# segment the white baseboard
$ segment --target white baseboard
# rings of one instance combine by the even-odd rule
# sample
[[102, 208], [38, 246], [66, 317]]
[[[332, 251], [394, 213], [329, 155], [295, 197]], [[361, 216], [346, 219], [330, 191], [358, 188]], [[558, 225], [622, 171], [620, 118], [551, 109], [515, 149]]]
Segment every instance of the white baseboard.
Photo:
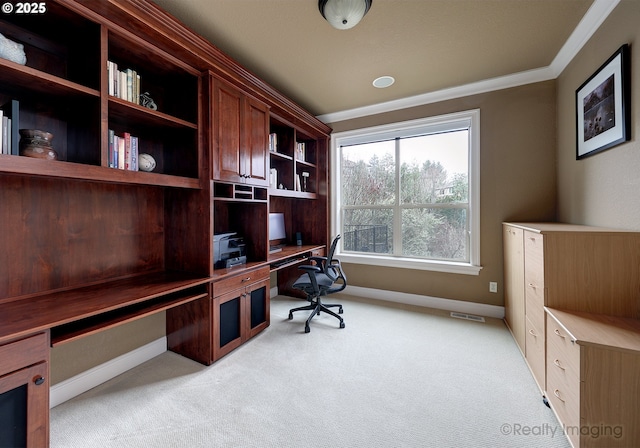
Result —
[[163, 353], [167, 350], [167, 341], [165, 336], [125, 354], [97, 366], [59, 383], [54, 385], [50, 389], [50, 409], [101, 384], [157, 356]]
[[421, 295], [353, 286], [347, 286], [343, 294], [345, 294], [372, 299], [389, 301], [403, 304], [414, 305], [431, 308], [496, 318], [503, 319], [505, 314], [504, 307], [458, 300], [440, 298]]

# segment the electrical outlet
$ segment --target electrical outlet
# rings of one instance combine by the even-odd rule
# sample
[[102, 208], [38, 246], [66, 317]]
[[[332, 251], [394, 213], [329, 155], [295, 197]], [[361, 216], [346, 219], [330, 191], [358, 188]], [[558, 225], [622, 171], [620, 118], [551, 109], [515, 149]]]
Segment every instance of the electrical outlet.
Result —
[[489, 282], [489, 291], [493, 293], [497, 293], [498, 287], [498, 286], [497, 282]]

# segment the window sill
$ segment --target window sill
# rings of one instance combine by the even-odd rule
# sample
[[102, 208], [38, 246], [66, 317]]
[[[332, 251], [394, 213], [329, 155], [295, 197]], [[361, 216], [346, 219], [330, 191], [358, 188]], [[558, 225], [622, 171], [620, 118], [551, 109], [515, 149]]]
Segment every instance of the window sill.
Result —
[[347, 263], [370, 265], [399, 268], [423, 270], [458, 274], [473, 275], [478, 275], [482, 267], [465, 263], [452, 262], [428, 260], [418, 260], [409, 258], [395, 257], [386, 257], [378, 256], [340, 253], [335, 256], [342, 262]]

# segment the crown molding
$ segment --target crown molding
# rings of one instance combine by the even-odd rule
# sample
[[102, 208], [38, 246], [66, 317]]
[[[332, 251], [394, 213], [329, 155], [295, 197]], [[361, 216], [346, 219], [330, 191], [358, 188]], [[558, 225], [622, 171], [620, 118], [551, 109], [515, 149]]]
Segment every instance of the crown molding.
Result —
[[545, 81], [557, 78], [601, 25], [621, 0], [595, 0], [585, 15], [565, 43], [549, 66], [494, 78], [451, 88], [366, 106], [317, 116], [319, 120], [325, 123], [331, 123], [409, 108], [447, 100]]

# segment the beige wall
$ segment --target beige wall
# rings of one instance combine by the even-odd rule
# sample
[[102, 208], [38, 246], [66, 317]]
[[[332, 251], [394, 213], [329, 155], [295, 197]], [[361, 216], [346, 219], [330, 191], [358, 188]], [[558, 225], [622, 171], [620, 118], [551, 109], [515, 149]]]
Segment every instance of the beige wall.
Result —
[[[481, 264], [483, 268], [478, 276], [350, 264], [344, 264], [350, 285], [503, 306], [501, 223], [506, 220], [554, 220], [556, 216], [556, 102], [555, 81], [539, 83], [483, 94], [367, 117], [330, 124], [335, 132], [343, 131], [472, 109], [480, 109], [481, 135], [480, 161], [481, 179]], [[489, 293], [489, 281], [499, 282], [498, 294]]]
[[142, 319], [90, 335], [52, 348], [51, 353], [51, 386], [131, 351], [165, 336], [165, 313], [161, 312]]
[[[623, 0], [569, 65], [557, 80], [558, 92], [558, 200], [559, 220], [572, 223], [640, 230], [640, 145], [637, 137], [640, 126], [638, 112], [640, 101], [640, 47], [637, 43], [640, 36], [640, 2], [636, 0]], [[624, 43], [629, 43], [631, 48], [631, 113], [632, 120], [631, 141], [578, 161], [575, 157], [576, 146], [575, 127], [575, 90], [587, 79]]]

